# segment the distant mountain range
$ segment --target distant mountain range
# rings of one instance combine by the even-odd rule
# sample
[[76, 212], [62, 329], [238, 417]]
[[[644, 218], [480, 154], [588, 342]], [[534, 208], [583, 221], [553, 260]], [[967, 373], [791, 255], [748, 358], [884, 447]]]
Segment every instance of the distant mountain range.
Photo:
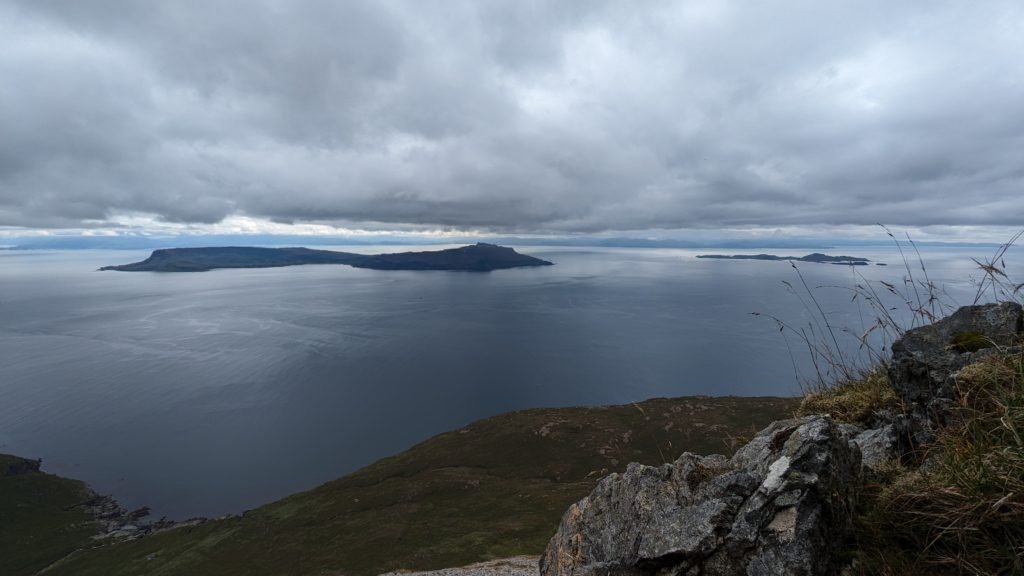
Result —
[[304, 248], [220, 247], [175, 248], [155, 250], [147, 260], [124, 265], [105, 266], [99, 270], [177, 272], [197, 272], [225, 268], [255, 268], [278, 267], [311, 264], [343, 264], [355, 267], [382, 270], [445, 270], [488, 271], [509, 268], [552, 265], [552, 262], [517, 253], [514, 249], [485, 243], [446, 250], [370, 255]]
[[[128, 250], [218, 246], [261, 246], [272, 247], [295, 246], [343, 246], [394, 245], [401, 246], [473, 243], [481, 239], [472, 237], [453, 237], [445, 238], [398, 236], [359, 236], [287, 235], [190, 235], [148, 236], [140, 235], [20, 237], [0, 238], [0, 249], [27, 250], [123, 249]], [[883, 240], [815, 239], [802, 238], [697, 240], [618, 237], [528, 237], [506, 236], [486, 238], [489, 243], [502, 245], [631, 248], [762, 249], [790, 249], [823, 250], [832, 249], [836, 246], [892, 246], [892, 242]], [[948, 243], [916, 241], [918, 247], [997, 247], [997, 243]]]

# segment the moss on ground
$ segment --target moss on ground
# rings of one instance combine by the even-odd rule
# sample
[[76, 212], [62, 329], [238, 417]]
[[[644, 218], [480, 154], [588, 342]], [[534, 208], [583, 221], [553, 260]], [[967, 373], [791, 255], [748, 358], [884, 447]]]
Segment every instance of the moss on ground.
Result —
[[76, 554], [46, 573], [56, 575], [96, 576], [159, 575], [259, 575], [324, 574], [371, 575], [399, 568], [432, 569], [515, 555], [541, 553], [568, 505], [589, 493], [599, 479], [633, 461], [656, 464], [674, 459], [680, 452], [729, 453], [744, 439], [771, 422], [791, 415], [799, 400], [791, 398], [691, 398], [657, 399], [626, 406], [530, 410], [499, 415], [438, 436], [342, 478], [235, 517], [163, 532], [134, 541], [93, 548]]
[[969, 352], [975, 352], [993, 346], [992, 340], [978, 332], [968, 332], [957, 333], [952, 339], [950, 346], [955, 350], [962, 353]]

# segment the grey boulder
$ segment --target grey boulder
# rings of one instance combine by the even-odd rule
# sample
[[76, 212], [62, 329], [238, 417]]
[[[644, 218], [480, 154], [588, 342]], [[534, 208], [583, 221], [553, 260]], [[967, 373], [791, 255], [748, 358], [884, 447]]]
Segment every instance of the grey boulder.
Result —
[[892, 345], [892, 357], [889, 369], [889, 376], [893, 387], [907, 405], [911, 407], [918, 426], [925, 430], [948, 423], [949, 409], [957, 398], [954, 373], [976, 360], [979, 355], [985, 355], [984, 348], [1013, 346], [1019, 343], [1024, 327], [1024, 309], [1013, 301], [999, 304], [964, 306], [949, 316], [931, 324], [908, 331]]
[[605, 477], [589, 496], [570, 507], [540, 561], [542, 576], [654, 575], [685, 574], [720, 575], [825, 575], [839, 571], [833, 548], [850, 532], [852, 510], [862, 485], [860, 450], [848, 435], [826, 415], [774, 422], [729, 459], [722, 456], [701, 457], [687, 452], [673, 463], [655, 467], [631, 464], [624, 473]]

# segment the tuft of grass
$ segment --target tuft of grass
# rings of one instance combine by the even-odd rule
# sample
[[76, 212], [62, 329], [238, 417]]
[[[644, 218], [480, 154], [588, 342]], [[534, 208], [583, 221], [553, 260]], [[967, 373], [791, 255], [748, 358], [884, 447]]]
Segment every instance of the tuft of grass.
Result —
[[991, 258], [982, 260], [973, 259], [978, 268], [982, 273], [982, 277], [977, 282], [977, 291], [973, 302], [977, 304], [982, 301], [985, 295], [991, 294], [992, 301], [1014, 301], [1022, 304], [1022, 291], [1024, 291], [1024, 283], [1015, 283], [1007, 273], [1007, 268], [1005, 260], [1005, 255], [1008, 251], [1024, 234], [1024, 230], [1020, 230], [1005, 243], [999, 246]]
[[872, 419], [879, 411], [888, 409], [902, 411], [902, 403], [892, 387], [886, 370], [881, 365], [857, 379], [850, 379], [829, 387], [823, 387], [807, 394], [802, 401], [798, 410], [798, 416], [824, 413], [829, 414], [837, 421], [864, 426], [870, 424]]
[[866, 512], [859, 520], [858, 543], [863, 574], [945, 574], [1000, 575], [1024, 574], [1024, 354], [992, 355], [963, 369], [957, 376], [960, 398], [954, 423], [940, 430], [921, 468], [898, 475], [890, 486], [876, 486]]
[[[853, 286], [811, 286], [795, 263], [790, 263], [800, 284], [783, 281], [787, 291], [799, 300], [809, 321], [805, 325], [793, 324], [771, 314], [752, 312], [753, 316], [764, 316], [774, 321], [782, 334], [791, 358], [798, 382], [807, 390], [813, 392], [847, 382], [860, 380], [877, 366], [888, 362], [890, 345], [909, 330], [932, 323], [958, 307], [942, 286], [932, 281], [923, 257], [912, 239], [906, 234], [907, 251], [903, 242], [884, 225], [880, 225], [893, 242], [900, 256], [905, 273], [901, 282], [869, 281], [855, 266], [851, 266]], [[814, 293], [822, 288], [839, 289], [849, 292], [858, 312], [859, 326], [841, 325], [834, 321], [832, 312], [826, 311]], [[801, 376], [789, 340], [790, 335], [795, 336], [800, 346], [805, 349], [812, 364], [813, 378]], [[996, 263], [987, 268], [979, 264], [988, 282], [999, 281], [1003, 255], [1019, 235], [1005, 245], [991, 260]], [[913, 249], [915, 263], [909, 254], [909, 248]]]
[[[964, 368], [957, 375], [959, 405], [954, 407], [952, 423], [939, 430], [933, 443], [919, 447], [914, 459], [924, 463], [912, 469], [897, 461], [871, 478], [856, 519], [853, 573], [877, 575], [928, 575], [947, 574], [998, 575], [1024, 574], [1024, 354], [1001, 351]], [[804, 384], [807, 393], [797, 413], [830, 413], [839, 421], [868, 426], [880, 409], [903, 409], [886, 376], [887, 346], [911, 329], [930, 323], [956, 308], [939, 285], [932, 282], [916, 245], [907, 238], [919, 265], [915, 267], [894, 234], [882, 226], [895, 243], [903, 260], [905, 274], [902, 285], [884, 282], [876, 286], [854, 271], [858, 283], [851, 289], [854, 303], [866, 303], [874, 320], [860, 332], [834, 325], [797, 269], [803, 291], [786, 282], [790, 291], [800, 298], [812, 320], [806, 327], [794, 327], [772, 316], [784, 334], [795, 334], [810, 353], [817, 379]], [[982, 274], [974, 301], [1021, 301], [1024, 286], [1009, 279], [1004, 255], [1024, 234], [1022, 230], [1001, 246], [989, 260], [974, 260]], [[992, 347], [992, 342], [977, 332], [958, 333], [948, 345], [959, 352], [973, 352]], [[836, 334], [855, 335], [872, 365], [860, 364], [856, 355], [841, 353]]]

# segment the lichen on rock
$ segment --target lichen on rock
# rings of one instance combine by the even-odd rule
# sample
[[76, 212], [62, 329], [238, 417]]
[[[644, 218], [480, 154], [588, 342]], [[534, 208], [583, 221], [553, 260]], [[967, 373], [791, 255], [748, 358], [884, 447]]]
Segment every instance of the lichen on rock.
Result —
[[591, 494], [570, 508], [541, 560], [542, 576], [575, 576], [607, 574], [828, 574], [838, 568], [831, 553], [835, 538], [842, 538], [850, 530], [850, 511], [860, 487], [860, 449], [838, 425], [823, 415], [777, 422], [760, 433], [729, 460], [722, 456], [702, 457], [687, 453], [671, 464], [655, 467], [632, 465], [623, 473], [605, 477]]

